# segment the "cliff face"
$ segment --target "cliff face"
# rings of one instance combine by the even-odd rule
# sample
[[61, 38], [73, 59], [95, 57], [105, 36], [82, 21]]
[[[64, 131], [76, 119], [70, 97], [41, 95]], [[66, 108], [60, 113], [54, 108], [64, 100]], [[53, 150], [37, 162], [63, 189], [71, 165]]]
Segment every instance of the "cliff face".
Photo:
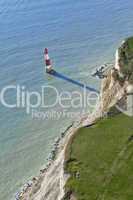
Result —
[[[108, 112], [109, 109], [117, 103], [121, 101], [123, 104], [126, 103], [125, 100], [128, 94], [129, 94], [133, 93], [133, 37], [126, 39], [121, 45], [116, 52], [116, 59], [114, 67], [107, 72], [107, 75], [102, 82], [101, 95], [101, 110], [104, 112]], [[122, 100], [123, 98], [123, 102]]]
[[[122, 127], [117, 130], [117, 137], [123, 137], [123, 134], [119, 136], [119, 132], [121, 134], [123, 129], [125, 128], [125, 132], [127, 135], [127, 127], [131, 125], [125, 123], [126, 118], [128, 123], [132, 118], [128, 118], [124, 115], [119, 115], [117, 122], [116, 122], [113, 117], [107, 125], [112, 129], [112, 132], [109, 131], [109, 127], [105, 132], [106, 127], [102, 126], [99, 127], [97, 126], [90, 129], [83, 128], [77, 131], [80, 131], [76, 134], [79, 136], [69, 143], [67, 147], [68, 155], [68, 161], [66, 164], [67, 173], [71, 174], [72, 179], [67, 182], [66, 187], [68, 192], [63, 200], [76, 200], [74, 192], [81, 197], [83, 197], [79, 199], [91, 199], [91, 192], [94, 193], [94, 190], [92, 190], [95, 177], [93, 176], [96, 172], [92, 173], [92, 169], [96, 169], [98, 168], [97, 163], [93, 161], [95, 161], [96, 150], [101, 153], [99, 157], [100, 161], [100, 167], [102, 162], [101, 156], [102, 154], [99, 150], [98, 145], [102, 145], [101, 144], [102, 139], [99, 140], [99, 134], [101, 130], [101, 139], [104, 132], [106, 139], [109, 134], [114, 140], [113, 144], [109, 138], [108, 142], [104, 140], [102, 147], [107, 145], [107, 148], [112, 150], [114, 143], [118, 148], [118, 142], [115, 137], [116, 132], [116, 128], [113, 123], [118, 123], [118, 127]], [[127, 108], [127, 102], [128, 96], [133, 95], [133, 38], [129, 38], [123, 42], [116, 52], [116, 59], [115, 64], [113, 68], [108, 70], [105, 75], [106, 75], [102, 82], [100, 95], [101, 99], [100, 104], [96, 110], [96, 112], [88, 116], [87, 120], [84, 121], [82, 125], [85, 126], [93, 123], [97, 118], [102, 117], [104, 113], [108, 113], [111, 107], [117, 104], [119, 108], [123, 109]], [[104, 191], [102, 195], [96, 195], [94, 199], [109, 199], [105, 197], [107, 194], [107, 186], [111, 184], [112, 175], [115, 176], [114, 172], [117, 167], [121, 161], [120, 162], [121, 158], [124, 154], [123, 148], [118, 155], [116, 153], [116, 159], [112, 162], [111, 175], [109, 174], [107, 182], [110, 178], [109, 184], [105, 184], [105, 191], [100, 189], [99, 191]], [[93, 151], [94, 155], [92, 161], [93, 163], [91, 171], [90, 158]], [[88, 193], [88, 188], [84, 190], [89, 183], [91, 186]], [[96, 176], [96, 181], [102, 179], [97, 179], [100, 170], [101, 171], [101, 167]], [[88, 166], [87, 163], [87, 159], [86, 155], [89, 155]], [[79, 177], [76, 177], [77, 169], [79, 173]], [[105, 156], [103, 152], [103, 158], [105, 164]], [[97, 137], [92, 137], [93, 134], [94, 136], [97, 132]], [[113, 157], [111, 152], [111, 156], [106, 156], [109, 158]], [[96, 191], [99, 184], [99, 181], [96, 187]], [[91, 145], [92, 143], [92, 148], [87, 148]], [[96, 168], [94, 168], [94, 162], [96, 164]], [[90, 141], [94, 138], [91, 144]], [[94, 144], [97, 146], [94, 149]], [[79, 179], [77, 184], [76, 179]], [[93, 180], [91, 184], [90, 183], [92, 178]], [[85, 175], [86, 169], [87, 167], [87, 172]], [[111, 142], [109, 147], [109, 142]], [[117, 152], [115, 148], [115, 153]], [[131, 114], [133, 115], [133, 111]], [[105, 168], [104, 164], [103, 168]], [[132, 120], [131, 124], [132, 127]]]
[[103, 113], [107, 113], [111, 107], [112, 107], [119, 101], [124, 97], [126, 85], [125, 83], [123, 84], [121, 84], [119, 80], [117, 80], [115, 76], [116, 76], [116, 71], [115, 73], [114, 69], [110, 69], [112, 70], [109, 70], [107, 74], [107, 78], [106, 78], [102, 81], [101, 96], [101, 101], [100, 106]]

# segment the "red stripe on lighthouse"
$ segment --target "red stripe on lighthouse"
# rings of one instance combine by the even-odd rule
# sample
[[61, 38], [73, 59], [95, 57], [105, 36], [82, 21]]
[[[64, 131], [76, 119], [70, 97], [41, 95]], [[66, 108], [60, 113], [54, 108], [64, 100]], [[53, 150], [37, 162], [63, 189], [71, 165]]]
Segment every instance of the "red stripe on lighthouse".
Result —
[[48, 49], [46, 47], [44, 51], [45, 62], [46, 66], [50, 66], [51, 65], [51, 61], [48, 54]]
[[44, 53], [47, 54], [48, 54], [48, 48], [45, 48]]

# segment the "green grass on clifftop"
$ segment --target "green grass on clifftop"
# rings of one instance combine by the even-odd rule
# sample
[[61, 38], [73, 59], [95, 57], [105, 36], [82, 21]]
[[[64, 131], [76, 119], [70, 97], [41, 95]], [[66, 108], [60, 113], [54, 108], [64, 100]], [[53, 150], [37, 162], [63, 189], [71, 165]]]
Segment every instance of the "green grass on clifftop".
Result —
[[133, 118], [126, 116], [122, 114], [117, 115], [117, 116], [99, 121], [97, 124], [89, 128], [81, 128], [75, 136], [72, 141], [69, 145], [66, 152], [67, 160], [65, 168], [71, 175], [66, 185], [66, 191], [71, 191], [75, 196], [78, 200], [133, 200]]
[[126, 77], [128, 77], [129, 80], [132, 84], [133, 82], [133, 37], [129, 37], [131, 38], [126, 39], [124, 43], [123, 43], [119, 49], [119, 56], [120, 60], [119, 60], [122, 72]]

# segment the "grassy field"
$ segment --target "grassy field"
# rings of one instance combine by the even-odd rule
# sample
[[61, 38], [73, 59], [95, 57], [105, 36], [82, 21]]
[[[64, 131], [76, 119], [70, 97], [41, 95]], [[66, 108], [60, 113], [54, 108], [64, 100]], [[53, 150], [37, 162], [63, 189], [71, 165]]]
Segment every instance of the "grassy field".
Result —
[[133, 200], [133, 118], [125, 116], [122, 113], [111, 118], [102, 120], [95, 125], [89, 128], [81, 128], [77, 133], [68, 146], [66, 153], [67, 161], [66, 160], [65, 170], [72, 175], [71, 176], [68, 181], [66, 185], [66, 191], [71, 191], [75, 196], [77, 200]]

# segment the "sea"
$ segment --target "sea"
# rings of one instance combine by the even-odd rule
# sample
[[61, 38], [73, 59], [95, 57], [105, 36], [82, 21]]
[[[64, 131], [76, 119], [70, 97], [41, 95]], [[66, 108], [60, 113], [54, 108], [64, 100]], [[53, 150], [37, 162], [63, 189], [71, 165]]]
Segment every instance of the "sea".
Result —
[[[129, 36], [133, 35], [133, 0], [88, 0], [84, 1], [78, 0], [41, 0], [37, 1], [33, 0], [0, 0], [0, 95], [0, 189], [0, 200], [13, 200], [15, 193], [21, 189], [26, 182], [39, 174], [39, 170], [44, 167], [46, 163], [55, 141], [68, 126], [82, 115], [83, 108], [79, 106], [73, 107], [66, 99], [65, 105], [70, 104], [64, 107], [59, 102], [52, 106], [55, 101], [56, 94], [55, 90], [66, 97], [74, 92], [83, 93], [83, 89], [69, 81], [45, 73], [44, 58], [44, 48], [47, 47], [55, 70], [61, 74], [79, 82], [94, 88], [100, 91], [100, 80], [95, 77], [92, 77], [92, 73], [100, 66], [106, 63], [114, 63], [115, 59], [115, 53], [122, 40]], [[48, 106], [44, 107], [37, 103], [42, 91], [45, 87], [45, 98]], [[17, 89], [20, 89], [21, 97], [26, 100], [23, 105], [14, 106], [18, 102]], [[32, 109], [27, 110], [29, 100], [31, 99]], [[84, 106], [84, 112], [89, 112], [90, 107]], [[55, 115], [58, 113], [66, 112], [63, 116], [62, 113], [59, 118]], [[2, 95], [4, 88], [6, 92]], [[2, 100], [2, 96], [4, 96], [4, 103]], [[5, 105], [5, 103], [13, 107]]]

